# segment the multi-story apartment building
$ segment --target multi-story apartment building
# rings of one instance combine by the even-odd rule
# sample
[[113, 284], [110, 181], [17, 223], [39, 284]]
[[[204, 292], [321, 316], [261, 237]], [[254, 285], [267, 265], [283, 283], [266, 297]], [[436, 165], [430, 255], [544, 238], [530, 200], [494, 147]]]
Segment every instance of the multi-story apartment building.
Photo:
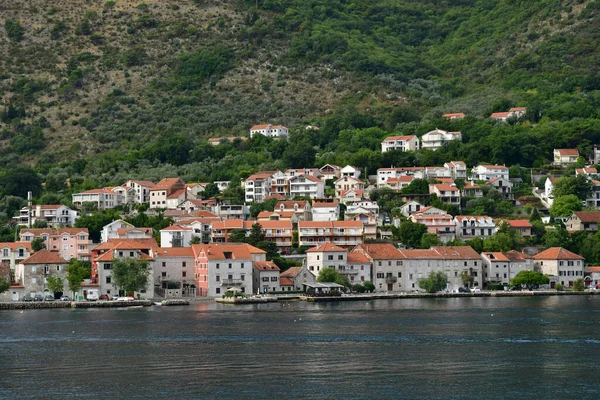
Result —
[[363, 225], [361, 221], [354, 221], [310, 222], [305, 221], [298, 223], [299, 241], [299, 245], [311, 247], [321, 244], [328, 243], [332, 243], [342, 247], [344, 246], [349, 247], [363, 243], [364, 229]]
[[193, 248], [189, 247], [179, 247], [159, 248], [156, 254], [153, 271], [153, 280], [156, 294], [165, 298], [194, 297], [196, 292], [193, 286], [194, 282], [194, 269], [195, 265]]
[[499, 177], [495, 177], [486, 182], [489, 185], [495, 188], [506, 200], [513, 201], [514, 199], [513, 186], [515, 185], [511, 181], [505, 178]]
[[350, 190], [360, 191], [364, 190], [364, 182], [356, 178], [351, 177], [347, 176], [343, 176], [335, 182], [334, 187], [335, 185], [335, 198], [340, 199], [343, 197], [344, 193]]
[[75, 194], [72, 195], [72, 201], [74, 206], [80, 209], [82, 208], [84, 204], [93, 204], [96, 209], [101, 210], [110, 209], [127, 204], [127, 198], [126, 194], [120, 193], [118, 189], [126, 190], [120, 187], [106, 187], [99, 189], [94, 189]]
[[347, 250], [332, 243], [322, 243], [306, 251], [308, 269], [316, 278], [324, 268], [332, 268], [336, 270], [341, 274], [345, 273], [347, 262]]
[[191, 247], [191, 241], [193, 237], [193, 228], [179, 224], [175, 224], [165, 228], [160, 231], [160, 239], [161, 247], [165, 248], [180, 247]]
[[326, 165], [320, 168], [319, 170], [322, 176], [321, 178], [323, 181], [332, 180], [336, 180], [340, 178], [341, 174], [341, 167], [331, 164], [326, 164]]
[[108, 241], [97, 246], [92, 251], [91, 284], [97, 284], [101, 294], [112, 295], [117, 294], [121, 296], [130, 294], [115, 286], [112, 274], [112, 266], [114, 261], [129, 258], [145, 261], [149, 271], [146, 288], [132, 295], [137, 298], [152, 299], [154, 296], [154, 262], [158, 252], [158, 245], [154, 239], [109, 239]]
[[446, 144], [454, 140], [461, 140], [462, 136], [461, 132], [450, 132], [435, 128], [435, 130], [428, 132], [421, 137], [421, 148], [426, 149], [436, 150]]
[[412, 151], [419, 150], [419, 140], [417, 136], [411, 135], [407, 135], [405, 136], [391, 136], [384, 139], [381, 143], [382, 152], [386, 152], [395, 150], [404, 151]]
[[510, 280], [514, 278], [520, 271], [529, 271], [533, 270], [533, 257], [527, 255], [527, 254], [512, 250], [507, 252], [484, 252], [480, 254], [483, 262], [483, 269], [484, 287], [488, 284], [502, 284], [506, 285], [510, 284]]
[[289, 134], [289, 131], [287, 127], [280, 125], [262, 124], [264, 125], [255, 125], [250, 128], [250, 137], [252, 138], [257, 134], [273, 138], [287, 138]]
[[[157, 208], [162, 209], [168, 208], [167, 203], [168, 198], [173, 195], [174, 192], [183, 191], [185, 194], [186, 188], [185, 183], [181, 179], [177, 178], [164, 178], [150, 189], [150, 199], [149, 203], [151, 209]], [[171, 208], [176, 208], [177, 205]]]
[[409, 167], [405, 168], [379, 168], [377, 171], [377, 188], [386, 187], [389, 178], [411, 177], [415, 179], [425, 179], [425, 173], [423, 167]]
[[466, 239], [475, 237], [486, 238], [491, 236], [496, 233], [496, 226], [494, 220], [488, 216], [469, 216], [461, 215], [454, 218], [456, 226], [457, 237]]
[[258, 221], [262, 228], [262, 232], [264, 233], [266, 241], [274, 242], [281, 253], [287, 253], [291, 250], [293, 238], [293, 233], [292, 222], [289, 220], [283, 220], [275, 221], [270, 220], [266, 221]]
[[244, 181], [245, 197], [245, 201], [250, 203], [253, 202], [260, 202], [264, 201], [264, 198], [272, 194], [272, 183], [273, 177], [278, 171], [262, 171], [264, 172], [259, 172], [250, 176]]
[[[15, 280], [17, 284], [24, 287], [24, 293], [33, 295], [37, 294], [44, 295], [46, 290], [48, 289], [47, 280], [50, 276], [59, 278], [63, 280], [64, 286], [62, 291], [54, 294], [60, 295], [68, 290], [66, 277], [68, 261], [64, 259], [56, 252], [42, 249], [22, 261], [16, 265], [15, 276]], [[51, 295], [51, 292], [46, 293]]]
[[265, 293], [280, 291], [282, 290], [280, 284], [280, 268], [271, 261], [255, 261], [253, 264], [252, 275], [253, 283], [253, 287], [256, 293]]
[[226, 244], [192, 245], [195, 259], [195, 284], [198, 296], [205, 297], [222, 297], [231, 287], [244, 293], [255, 293], [253, 282], [253, 262], [266, 262], [266, 252], [250, 245], [242, 243], [230, 243]]
[[20, 215], [14, 218], [20, 226], [25, 226], [34, 225], [36, 221], [44, 221], [51, 227], [68, 227], [73, 226], [76, 220], [79, 216], [78, 212], [63, 205], [33, 205], [31, 211], [31, 218], [30, 216], [29, 207], [23, 207], [20, 211]]
[[90, 260], [90, 246], [91, 242], [89, 238], [89, 233], [87, 228], [42, 228], [38, 229], [34, 228], [24, 228], [20, 233], [20, 239], [24, 242], [31, 242], [36, 238], [40, 238], [44, 241], [47, 250], [57, 252], [59, 256], [66, 260], [74, 259], [85, 260]]
[[468, 181], [466, 182], [465, 182], [463, 187], [461, 190], [461, 196], [464, 197], [474, 197], [478, 198], [483, 196], [483, 192], [480, 185], [477, 184], [469, 181]]
[[295, 215], [297, 221], [309, 221], [313, 220], [313, 208], [311, 205], [310, 201], [302, 200], [289, 200], [287, 201], [281, 201], [276, 204], [274, 208], [275, 212], [282, 213], [293, 212]]
[[579, 157], [579, 153], [577, 149], [554, 149], [553, 156], [554, 154], [553, 162], [557, 165], [567, 165], [576, 162]]
[[447, 214], [434, 214], [422, 213], [423, 208], [420, 212], [410, 215], [409, 220], [415, 223], [420, 223], [427, 226], [427, 232], [438, 236], [443, 243], [446, 243], [455, 239], [456, 237], [456, 225], [453, 219], [453, 217]]
[[233, 230], [238, 229], [244, 229], [248, 231], [252, 228], [253, 221], [245, 221], [237, 219], [228, 219], [230, 220], [216, 221], [212, 222], [212, 243], [227, 243], [231, 234]]
[[461, 192], [459, 188], [454, 184], [443, 183], [441, 184], [429, 184], [429, 193], [437, 196], [439, 200], [446, 204], [460, 205], [461, 197]]
[[[534, 267], [538, 265], [542, 273], [551, 276], [556, 277], [556, 280], [566, 287], [572, 287], [576, 279], [584, 277], [584, 257], [569, 251], [561, 247], [552, 247], [534, 256]], [[551, 287], [554, 288], [554, 281], [551, 279]]]
[[27, 258], [32, 254], [31, 243], [29, 242], [4, 242], [0, 244], [0, 263], [4, 264], [9, 265], [10, 271], [14, 272], [16, 265], [22, 261]]
[[132, 201], [136, 204], [148, 204], [150, 200], [150, 191], [155, 185], [152, 181], [134, 180], [129, 180], [122, 185], [122, 186], [127, 188], [131, 188], [133, 191]]
[[335, 221], [339, 219], [340, 214], [340, 210], [339, 203], [337, 199], [322, 199], [313, 201], [312, 210], [312, 221]]
[[308, 197], [312, 199], [324, 197], [324, 189], [325, 185], [323, 181], [311, 175], [297, 175], [291, 177], [288, 179], [289, 187], [289, 194], [290, 198], [301, 197]]
[[489, 181], [490, 179], [497, 178], [502, 178], [509, 181], [509, 170], [506, 166], [500, 165], [478, 165], [472, 169], [472, 179], [477, 180]]
[[340, 171], [340, 177], [351, 177], [357, 179], [359, 179], [361, 174], [361, 170], [359, 168], [349, 165], [344, 166]]
[[462, 161], [452, 161], [444, 164], [444, 167], [448, 169], [450, 172], [450, 176], [454, 179], [466, 179], [467, 177], [467, 169], [466, 164]]
[[395, 247], [391, 244], [361, 244], [354, 248], [350, 253], [358, 253], [364, 255], [370, 263], [372, 277], [372, 281], [378, 291], [402, 291], [403, 263], [404, 255]]
[[280, 274], [280, 282], [281, 286], [287, 286], [289, 290], [302, 290], [305, 283], [315, 283], [316, 279], [315, 275], [308, 271], [307, 265], [305, 265], [301, 267], [291, 267], [285, 271]]
[[250, 215], [250, 207], [246, 205], [230, 204], [216, 204], [211, 207], [212, 212], [217, 216], [223, 219], [236, 219], [247, 220]]

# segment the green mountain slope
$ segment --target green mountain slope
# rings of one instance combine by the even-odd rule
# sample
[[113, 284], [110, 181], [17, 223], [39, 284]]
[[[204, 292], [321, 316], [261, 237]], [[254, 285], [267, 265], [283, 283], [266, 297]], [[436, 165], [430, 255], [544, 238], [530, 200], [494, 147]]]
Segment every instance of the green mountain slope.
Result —
[[[298, 162], [289, 144], [260, 142], [216, 149], [206, 147], [206, 137], [244, 134], [253, 123], [272, 122], [299, 128], [310, 122], [322, 126], [320, 133], [305, 139], [314, 157], [300, 158], [302, 162], [328, 161], [362, 163], [371, 170], [390, 162], [403, 163], [443, 162], [445, 157], [461, 157], [471, 164], [482, 160], [531, 165], [548, 157], [551, 145], [580, 146], [584, 155], [599, 138], [600, 80], [600, 1], [384, 0], [238, 0], [122, 1], [60, 0], [55, 2], [18, 0], [0, 3], [0, 95], [4, 105], [0, 118], [2, 165], [32, 165], [41, 176], [65, 176], [75, 183], [91, 179], [84, 187], [114, 182], [132, 175], [150, 178], [176, 173], [192, 179], [236, 178], [262, 167], [286, 167]], [[464, 130], [464, 145], [426, 158], [389, 160], [377, 154], [376, 142], [391, 131], [421, 134], [435, 126]], [[529, 107], [529, 120], [539, 126], [503, 127], [475, 120], [452, 124], [438, 119], [443, 112], [462, 112], [481, 118], [492, 112], [523, 105]], [[370, 136], [372, 144], [365, 147], [348, 146], [340, 130], [370, 128], [384, 129]], [[492, 138], [491, 133], [505, 135], [503, 140]]]

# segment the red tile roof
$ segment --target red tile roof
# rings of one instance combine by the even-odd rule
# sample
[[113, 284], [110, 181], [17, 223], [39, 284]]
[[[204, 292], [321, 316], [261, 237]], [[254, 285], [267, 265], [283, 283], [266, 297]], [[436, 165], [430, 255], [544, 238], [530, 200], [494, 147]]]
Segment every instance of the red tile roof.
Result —
[[332, 243], [326, 243], [317, 246], [306, 250], [307, 254], [309, 252], [346, 252], [346, 250]]
[[463, 113], [450, 113], [442, 115], [443, 118], [451, 118], [449, 119], [456, 118], [464, 118], [466, 115]]
[[417, 137], [413, 135], [405, 135], [403, 136], [391, 136], [386, 138], [381, 142], [384, 143], [390, 141], [396, 141], [398, 140], [409, 141], [413, 140]]
[[266, 254], [266, 252], [248, 244], [242, 243], [227, 243], [225, 244], [204, 244], [192, 245], [195, 257], [199, 257], [200, 253], [204, 253], [208, 259], [215, 260], [224, 260], [229, 258], [225, 258], [225, 253], [231, 253], [231, 259], [252, 259], [252, 254]]
[[307, 201], [305, 200], [301, 200], [295, 201], [292, 200], [288, 201], [281, 201], [276, 204], [275, 207], [276, 210], [279, 210], [283, 204], [284, 209], [294, 209], [295, 204], [296, 205], [298, 206], [298, 210], [303, 210], [307, 203]]
[[583, 260], [584, 258], [579, 255], [569, 251], [561, 247], [553, 247], [546, 250], [535, 255], [533, 259], [540, 260]]
[[579, 156], [579, 153], [577, 149], [556, 149], [560, 155], [561, 156], [563, 157], [568, 156]]
[[497, 113], [492, 113], [490, 117], [493, 118], [504, 118], [509, 116], [511, 114], [508, 112], [495, 112]]
[[157, 257], [194, 257], [194, 253], [192, 247], [160, 247], [157, 253]]
[[531, 228], [532, 226], [532, 224], [527, 220], [505, 220], [506, 223], [510, 226], [514, 228]]
[[42, 249], [21, 262], [23, 264], [68, 264], [68, 261], [63, 258], [59, 256], [59, 253], [54, 251], [49, 251], [45, 249]]
[[57, 229], [49, 228], [23, 228], [20, 234], [22, 235], [26, 233], [30, 233], [37, 237], [43, 234], [46, 234], [52, 236], [59, 236], [64, 234], [73, 235], [78, 235], [82, 234], [89, 235], [88, 228], [55, 228]]
[[179, 184], [183, 184], [184, 186], [183, 180], [182, 182], [180, 178], [165, 178], [160, 181], [153, 187], [151, 189], [152, 191], [159, 190], [169, 189], [174, 185]]
[[361, 253], [356, 252], [352, 253], [347, 254], [347, 263], [350, 264], [367, 264], [370, 262], [368, 258], [363, 254]]
[[600, 222], [600, 211], [575, 211], [573, 214], [577, 216], [583, 223], [596, 223]]
[[29, 252], [31, 252], [31, 242], [0, 242], [0, 249], [7, 247], [14, 251], [15, 251], [20, 248], [24, 248]]
[[295, 279], [298, 274], [303, 270], [303, 267], [290, 267], [285, 271], [280, 274], [280, 278], [283, 277], [290, 279]]
[[255, 261], [257, 262], [253, 262], [253, 267], [260, 271], [280, 271], [280, 268], [275, 264], [271, 261]]
[[285, 277], [280, 274], [280, 286], [294, 286], [293, 282], [287, 277]]
[[373, 259], [404, 259], [405, 257], [396, 247], [391, 244], [361, 244], [351, 251], [353, 252], [351, 253], [363, 251], [367, 254]]

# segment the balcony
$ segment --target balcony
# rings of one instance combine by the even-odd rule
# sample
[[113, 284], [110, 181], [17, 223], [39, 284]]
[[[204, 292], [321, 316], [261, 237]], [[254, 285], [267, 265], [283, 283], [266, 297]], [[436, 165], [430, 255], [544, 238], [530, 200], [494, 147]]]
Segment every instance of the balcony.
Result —
[[386, 284], [392, 284], [397, 282], [397, 277], [393, 276], [386, 276], [385, 280]]
[[232, 285], [241, 285], [245, 283], [244, 280], [240, 279], [222, 279], [221, 282], [221, 286]]

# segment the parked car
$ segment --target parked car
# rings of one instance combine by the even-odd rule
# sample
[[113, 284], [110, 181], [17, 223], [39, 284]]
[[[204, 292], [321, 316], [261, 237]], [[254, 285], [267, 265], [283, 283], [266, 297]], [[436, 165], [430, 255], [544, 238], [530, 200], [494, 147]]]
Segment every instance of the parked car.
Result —
[[124, 301], [122, 302], [129, 301], [133, 301], [134, 299], [133, 297], [129, 296], [123, 296], [125, 297], [120, 297], [116, 300], [119, 301]]
[[44, 297], [44, 301], [54, 301], [55, 299], [53, 295], [45, 295]]
[[33, 297], [32, 296], [28, 294], [29, 295], [25, 295], [22, 300], [25, 302], [29, 302], [33, 301]]
[[112, 296], [112, 301], [116, 301], [118, 300], [120, 296], [116, 294]]
[[66, 295], [64, 295], [60, 297], [60, 301], [70, 301], [70, 298]]
[[465, 287], [459, 287], [458, 290], [458, 292], [463, 293], [468, 293], [469, 291], [469, 289]]
[[480, 292], [481, 292], [480, 288], [474, 287], [469, 290], [473, 293]]
[[105, 294], [99, 296], [99, 300], [107, 300], [105, 301], [109, 300], [109, 296]]
[[40, 294], [36, 294], [33, 299], [35, 301], [43, 301], [44, 299], [42, 295]]

